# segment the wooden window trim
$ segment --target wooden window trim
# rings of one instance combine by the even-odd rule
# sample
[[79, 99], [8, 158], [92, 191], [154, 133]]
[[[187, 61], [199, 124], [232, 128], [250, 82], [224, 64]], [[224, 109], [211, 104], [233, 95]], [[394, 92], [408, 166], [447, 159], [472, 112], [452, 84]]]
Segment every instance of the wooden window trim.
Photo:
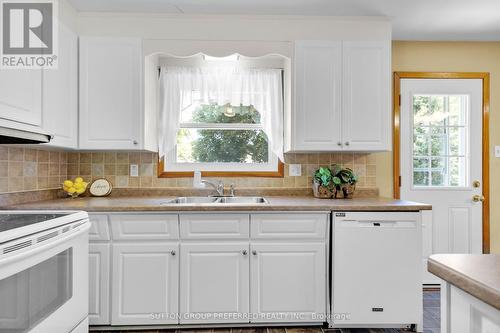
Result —
[[[278, 171], [259, 171], [261, 172], [241, 171], [230, 172], [222, 171], [202, 171], [201, 173], [202, 177], [259, 177], [284, 178], [284, 163], [280, 160], [278, 160]], [[158, 163], [158, 168], [157, 172], [158, 178], [170, 178], [193, 177], [195, 172], [191, 171], [172, 172], [164, 170], [164, 160], [160, 159]]]
[[400, 98], [401, 79], [481, 79], [483, 95], [482, 116], [482, 185], [484, 200], [482, 208], [483, 221], [482, 224], [482, 233], [483, 253], [487, 254], [490, 253], [490, 193], [489, 138], [490, 98], [490, 73], [486, 72], [394, 72], [393, 81], [393, 173], [394, 199], [400, 199], [400, 110], [401, 96]]

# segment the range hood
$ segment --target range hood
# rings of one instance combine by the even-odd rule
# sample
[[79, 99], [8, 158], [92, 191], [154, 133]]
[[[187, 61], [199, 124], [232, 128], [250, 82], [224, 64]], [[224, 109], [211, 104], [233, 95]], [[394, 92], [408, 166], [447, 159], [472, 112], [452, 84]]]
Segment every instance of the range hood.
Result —
[[47, 134], [16, 129], [5, 127], [0, 127], [0, 144], [30, 144], [47, 143], [51, 140], [51, 136]]

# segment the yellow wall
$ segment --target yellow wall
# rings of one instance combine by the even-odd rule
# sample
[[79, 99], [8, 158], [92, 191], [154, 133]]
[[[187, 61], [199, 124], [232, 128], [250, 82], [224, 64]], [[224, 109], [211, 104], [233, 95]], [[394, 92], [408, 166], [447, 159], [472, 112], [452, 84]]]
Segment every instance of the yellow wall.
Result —
[[[500, 106], [500, 42], [412, 42], [394, 41], [392, 52], [392, 71], [463, 72], [490, 72], [490, 110], [491, 114], [490, 121], [490, 189], [491, 211], [490, 216], [491, 222], [491, 253], [500, 253], [500, 159], [494, 159], [494, 145], [500, 145], [500, 115], [497, 110]], [[378, 185], [381, 191], [381, 195], [392, 196], [392, 153], [377, 154], [377, 174], [379, 178]]]

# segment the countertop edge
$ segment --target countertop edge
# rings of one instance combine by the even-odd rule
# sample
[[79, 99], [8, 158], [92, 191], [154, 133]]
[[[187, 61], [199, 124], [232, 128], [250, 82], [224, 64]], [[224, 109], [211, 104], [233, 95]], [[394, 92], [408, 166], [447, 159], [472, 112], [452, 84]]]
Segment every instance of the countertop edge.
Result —
[[458, 288], [466, 292], [472, 296], [497, 309], [500, 310], [500, 295], [498, 291], [484, 284], [477, 280], [458, 271], [447, 265], [441, 263], [431, 257], [428, 260], [428, 271]]

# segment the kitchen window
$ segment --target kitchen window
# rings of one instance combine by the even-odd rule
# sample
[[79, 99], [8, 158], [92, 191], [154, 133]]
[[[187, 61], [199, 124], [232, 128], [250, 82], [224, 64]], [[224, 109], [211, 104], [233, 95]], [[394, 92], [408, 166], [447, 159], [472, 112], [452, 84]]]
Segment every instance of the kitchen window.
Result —
[[160, 177], [190, 176], [193, 171], [198, 170], [209, 176], [282, 176], [283, 166], [283, 99], [282, 70], [276, 69], [242, 68], [236, 65], [225, 66], [189, 67], [162, 67], [160, 77], [161, 108], [160, 117]]

